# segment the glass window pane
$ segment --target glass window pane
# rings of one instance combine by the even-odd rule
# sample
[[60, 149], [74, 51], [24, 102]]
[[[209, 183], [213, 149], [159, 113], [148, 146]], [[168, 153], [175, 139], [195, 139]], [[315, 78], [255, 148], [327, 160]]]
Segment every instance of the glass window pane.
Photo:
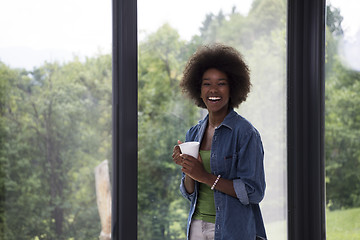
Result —
[[360, 153], [360, 99], [359, 95], [360, 89], [360, 18], [357, 10], [360, 6], [359, 1], [353, 1], [327, 0], [326, 58], [325, 71], [326, 71], [325, 92], [326, 99], [325, 126], [326, 182], [326, 203], [327, 207], [326, 211], [327, 239], [331, 240], [340, 239], [359, 239], [360, 233]]
[[178, 139], [184, 141], [187, 130], [205, 116], [208, 112], [197, 107], [181, 93], [179, 83], [186, 62], [199, 46], [205, 43], [220, 42], [237, 48], [244, 56], [251, 70], [252, 89], [248, 98], [236, 111], [250, 121], [259, 131], [262, 137], [265, 152], [266, 194], [261, 206], [267, 232], [268, 239], [287, 239], [287, 183], [286, 132], [286, 42], [287, 2], [283, 0], [243, 1], [150, 1], [138, 0], [139, 57], [139, 110], [139, 142], [138, 177], [139, 181], [138, 200], [138, 239], [185, 239], [189, 202], [182, 197], [179, 190], [181, 169], [171, 161], [172, 150]]
[[111, 1], [87, 0], [66, 1], [26, 0], [16, 0], [0, 2], [0, 29], [2, 33], [0, 40], [0, 165], [0, 219], [1, 239], [98, 239], [101, 232], [110, 234], [110, 209], [111, 203], [109, 170], [112, 156], [111, 141], [112, 126], [111, 113], [112, 90], [111, 35]]

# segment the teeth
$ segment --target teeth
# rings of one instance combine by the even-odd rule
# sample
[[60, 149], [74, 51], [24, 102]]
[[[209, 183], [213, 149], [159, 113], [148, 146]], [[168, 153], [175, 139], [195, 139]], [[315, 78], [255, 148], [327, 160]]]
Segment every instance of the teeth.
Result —
[[212, 101], [216, 101], [222, 99], [219, 97], [209, 97], [208, 99]]

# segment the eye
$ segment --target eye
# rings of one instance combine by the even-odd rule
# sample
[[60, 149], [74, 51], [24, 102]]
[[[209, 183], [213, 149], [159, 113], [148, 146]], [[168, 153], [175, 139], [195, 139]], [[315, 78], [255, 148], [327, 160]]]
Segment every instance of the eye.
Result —
[[227, 82], [223, 81], [225, 82], [221, 82], [217, 84], [220, 86], [224, 86], [227, 85]]

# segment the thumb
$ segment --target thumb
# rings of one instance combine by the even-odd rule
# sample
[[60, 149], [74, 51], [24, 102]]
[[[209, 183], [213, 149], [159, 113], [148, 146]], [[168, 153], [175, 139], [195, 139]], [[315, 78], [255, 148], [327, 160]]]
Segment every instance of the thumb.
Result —
[[177, 141], [178, 143], [179, 144], [183, 143], [179, 140]]

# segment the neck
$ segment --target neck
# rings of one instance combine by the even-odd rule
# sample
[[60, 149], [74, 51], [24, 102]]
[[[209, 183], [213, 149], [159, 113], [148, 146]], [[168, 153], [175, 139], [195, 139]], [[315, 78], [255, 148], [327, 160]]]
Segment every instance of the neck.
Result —
[[209, 112], [209, 125], [214, 128], [218, 127], [223, 121], [229, 112], [231, 110], [227, 109], [226, 111], [218, 112]]

